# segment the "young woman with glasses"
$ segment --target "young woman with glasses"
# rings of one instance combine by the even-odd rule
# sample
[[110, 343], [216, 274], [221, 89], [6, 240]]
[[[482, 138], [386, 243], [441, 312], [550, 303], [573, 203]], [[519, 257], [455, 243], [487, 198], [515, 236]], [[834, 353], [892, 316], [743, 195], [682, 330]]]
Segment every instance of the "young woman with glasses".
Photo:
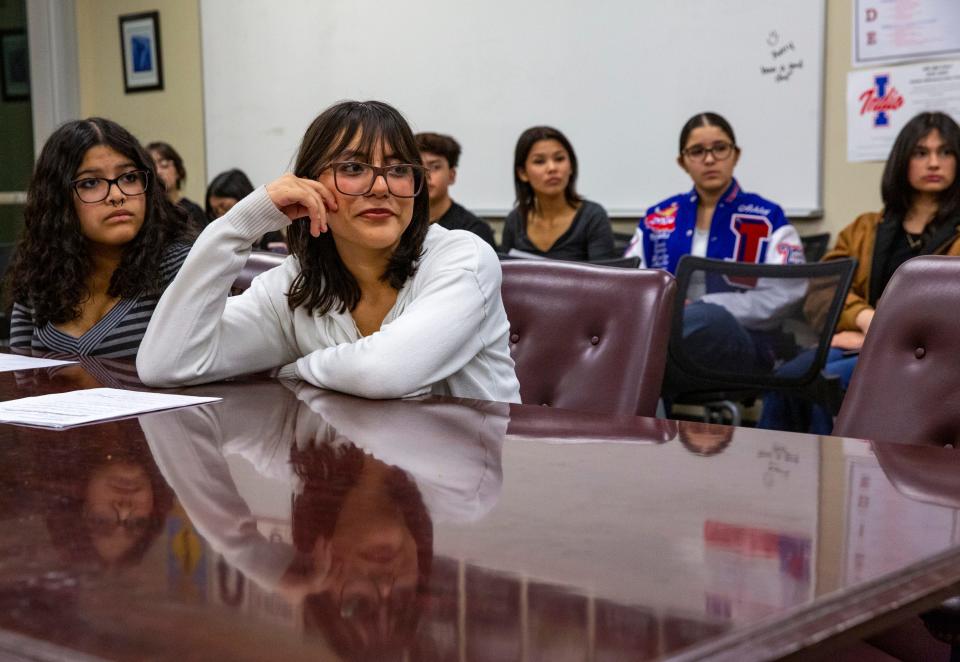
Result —
[[781, 208], [775, 203], [755, 194], [744, 192], [733, 176], [741, 152], [730, 124], [717, 113], [705, 112], [691, 117], [681, 130], [677, 163], [691, 178], [694, 189], [671, 197], [651, 207], [641, 222], [625, 255], [640, 257], [644, 267], [664, 269], [674, 274], [680, 258], [688, 254], [719, 259], [779, 264], [802, 262], [802, 248], [797, 232], [788, 222]]
[[190, 232], [185, 218], [165, 197], [162, 188], [156, 184], [152, 158], [129, 132], [109, 119], [94, 118], [66, 123], [51, 135], [38, 158], [28, 190], [23, 229], [7, 280], [13, 304], [10, 347], [21, 350], [110, 357], [134, 357], [161, 292], [172, 279], [189, 251]]
[[578, 168], [576, 155], [570, 142], [559, 130], [545, 126], [536, 126], [524, 131], [518, 140], [515, 151], [514, 174], [516, 206], [505, 219], [501, 248], [505, 253], [515, 250], [549, 258], [582, 261], [615, 258], [612, 229], [606, 211], [599, 204], [583, 199], [576, 191]]
[[[733, 174], [741, 152], [730, 123], [717, 113], [705, 112], [691, 117], [681, 129], [677, 163], [693, 180], [693, 189], [667, 199], [650, 208], [639, 224], [634, 237], [624, 255], [641, 257], [642, 266], [675, 272], [681, 256], [690, 255], [732, 261], [772, 264], [803, 263], [803, 253], [799, 235], [777, 204], [758, 195], [742, 191]], [[763, 334], [752, 332], [764, 327], [802, 294], [789, 288], [769, 289], [735, 287], [720, 279], [711, 279], [709, 288], [702, 272], [698, 272], [689, 284], [682, 334], [685, 350], [693, 362], [711, 365], [716, 369], [742, 373], [764, 368], [771, 362]], [[667, 396], [684, 392], [688, 385], [669, 362], [664, 390]]]
[[[145, 383], [158, 386], [208, 382], [246, 373], [278, 368], [280, 377], [300, 378], [317, 386], [372, 398], [391, 398], [430, 393], [512, 402], [519, 402], [519, 388], [508, 346], [509, 326], [500, 297], [500, 264], [490, 246], [468, 231], [450, 231], [429, 223], [429, 200], [417, 146], [409, 126], [398, 111], [384, 103], [346, 101], [330, 107], [314, 120], [303, 138], [293, 174], [287, 174], [250, 194], [204, 231], [181, 272], [162, 299], [138, 357], [138, 372]], [[283, 264], [260, 275], [242, 295], [228, 298], [230, 286], [242, 269], [252, 245], [261, 235], [287, 226], [291, 255]]]

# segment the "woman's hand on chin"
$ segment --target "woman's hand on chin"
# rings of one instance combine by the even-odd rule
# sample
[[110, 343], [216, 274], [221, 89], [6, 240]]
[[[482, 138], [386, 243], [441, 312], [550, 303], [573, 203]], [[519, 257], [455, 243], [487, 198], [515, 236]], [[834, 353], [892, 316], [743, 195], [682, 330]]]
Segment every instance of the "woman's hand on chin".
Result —
[[328, 211], [336, 211], [338, 207], [335, 197], [329, 189], [317, 181], [300, 177], [287, 173], [265, 186], [267, 193], [276, 207], [292, 221], [304, 217], [310, 217], [310, 234], [315, 237], [328, 230], [326, 215]]

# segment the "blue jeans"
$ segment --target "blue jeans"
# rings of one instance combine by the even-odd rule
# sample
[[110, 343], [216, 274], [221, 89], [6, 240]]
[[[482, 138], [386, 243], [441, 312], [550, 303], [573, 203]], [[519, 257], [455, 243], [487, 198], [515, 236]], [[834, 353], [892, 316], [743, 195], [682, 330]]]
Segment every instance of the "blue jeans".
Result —
[[[830, 412], [824, 407], [797, 396], [774, 392], [764, 394], [762, 414], [756, 427], [767, 429], [790, 431], [827, 435], [831, 434], [833, 426], [833, 419]], [[849, 386], [858, 356], [845, 356], [842, 350], [830, 348], [823, 372], [827, 375], [839, 376], [842, 389], [846, 391]], [[778, 368], [774, 375], [784, 377], [798, 377], [808, 370], [815, 356], [815, 350], [808, 350]]]
[[[757, 344], [754, 339], [725, 308], [720, 305], [697, 301], [687, 305], [684, 311], [682, 334], [683, 352], [689, 361], [697, 365], [707, 365], [716, 370], [739, 373], [748, 373], [754, 371], [759, 362]], [[676, 395], [696, 390], [700, 382], [687, 376], [668, 356], [663, 391], [664, 398], [668, 402]]]

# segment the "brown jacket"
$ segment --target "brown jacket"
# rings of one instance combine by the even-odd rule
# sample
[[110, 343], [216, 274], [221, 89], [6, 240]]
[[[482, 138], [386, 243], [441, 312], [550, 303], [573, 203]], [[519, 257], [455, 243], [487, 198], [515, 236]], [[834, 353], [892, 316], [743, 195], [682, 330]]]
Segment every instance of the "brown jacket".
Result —
[[[853, 257], [857, 262], [850, 289], [837, 326], [837, 331], [859, 331], [855, 321], [857, 316], [862, 310], [875, 307], [880, 292], [874, 291], [881, 286], [877, 279], [895, 236], [897, 225], [891, 222], [882, 226], [883, 213], [869, 212], [863, 214], [839, 233], [835, 247], [824, 256], [823, 260]], [[960, 255], [960, 226], [955, 222], [948, 222], [932, 234], [921, 254]]]

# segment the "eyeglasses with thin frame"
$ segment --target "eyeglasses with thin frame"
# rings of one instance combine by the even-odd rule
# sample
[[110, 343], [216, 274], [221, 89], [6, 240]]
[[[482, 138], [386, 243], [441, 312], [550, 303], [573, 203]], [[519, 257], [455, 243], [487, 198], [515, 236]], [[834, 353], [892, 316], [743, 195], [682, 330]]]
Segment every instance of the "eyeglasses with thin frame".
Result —
[[734, 144], [726, 142], [717, 142], [708, 148], [702, 145], [695, 145], [682, 151], [685, 157], [695, 161], [701, 161], [705, 160], [708, 153], [713, 155], [713, 158], [717, 161], [722, 161], [728, 159], [736, 148]]
[[122, 194], [129, 196], [143, 195], [147, 190], [150, 172], [146, 170], [131, 170], [112, 179], [104, 178], [81, 178], [71, 182], [73, 188], [80, 201], [87, 204], [94, 204], [104, 201], [109, 195], [111, 186], [115, 185]]
[[336, 190], [345, 195], [360, 196], [368, 194], [372, 189], [377, 178], [382, 176], [391, 195], [401, 198], [415, 198], [422, 189], [424, 178], [424, 168], [418, 165], [404, 163], [379, 167], [360, 162], [347, 161], [331, 163], [328, 167], [333, 169]]
[[110, 518], [93, 515], [84, 515], [83, 519], [89, 532], [99, 535], [111, 535], [117, 528], [122, 528], [131, 534], [138, 535], [146, 531], [150, 524], [150, 517], [142, 517], [122, 519], [118, 516], [115, 518]]

